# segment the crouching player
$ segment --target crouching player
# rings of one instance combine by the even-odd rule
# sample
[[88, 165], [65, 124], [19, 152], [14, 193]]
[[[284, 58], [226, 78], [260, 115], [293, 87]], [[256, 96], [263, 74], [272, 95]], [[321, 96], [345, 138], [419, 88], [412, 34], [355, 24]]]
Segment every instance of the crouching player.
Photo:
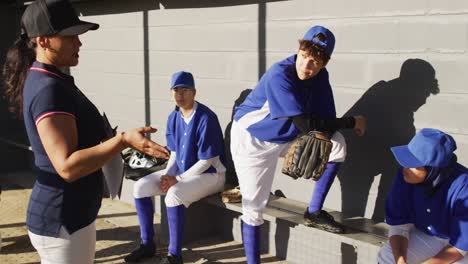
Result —
[[401, 168], [396, 176], [390, 193], [387, 198], [386, 205], [386, 222], [390, 225], [389, 234], [389, 242], [380, 250], [378, 260], [379, 264], [396, 263], [400, 264], [413, 263], [468, 263], [466, 255], [468, 248], [468, 169], [459, 163], [454, 152], [457, 148], [454, 139], [440, 130], [424, 128], [414, 136], [408, 145], [393, 147], [392, 151]]

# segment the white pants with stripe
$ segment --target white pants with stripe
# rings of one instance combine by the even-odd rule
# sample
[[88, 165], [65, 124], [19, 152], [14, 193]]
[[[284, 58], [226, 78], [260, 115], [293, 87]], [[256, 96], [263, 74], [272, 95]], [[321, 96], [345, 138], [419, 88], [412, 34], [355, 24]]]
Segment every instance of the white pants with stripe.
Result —
[[90, 264], [94, 262], [96, 239], [96, 232], [95, 221], [89, 225], [77, 231], [70, 235], [63, 226], [60, 229], [59, 236], [57, 237], [41, 236], [28, 231], [29, 237], [32, 244], [39, 254], [42, 264]]
[[[424, 233], [416, 228], [412, 228], [410, 232], [409, 237], [407, 255], [407, 264], [417, 264], [421, 263], [431, 257], [434, 256], [449, 244], [448, 240], [439, 238], [435, 236], [431, 236]], [[395, 262], [391, 247], [389, 241], [383, 246], [379, 252], [378, 257], [378, 264], [390, 264]], [[466, 257], [454, 263], [461, 264], [468, 264], [468, 258]]]
[[161, 177], [165, 171], [164, 170], [155, 172], [140, 179], [134, 184], [134, 198], [138, 198], [149, 197], [159, 195], [166, 195], [165, 200], [166, 206], [171, 207], [177, 206], [182, 204], [186, 207], [190, 207], [190, 204], [205, 197], [221, 191], [224, 189], [225, 179], [225, 173], [206, 173], [199, 175], [189, 175], [191, 177], [183, 178], [176, 184], [169, 188], [167, 194], [162, 191], [159, 186]]
[[[279, 157], [285, 154], [289, 144], [280, 144], [262, 141], [252, 136], [247, 130], [240, 126], [238, 122], [234, 121], [231, 130], [231, 152], [242, 195], [242, 199], [243, 213], [242, 220], [249, 225], [257, 226], [263, 224], [263, 217], [262, 213], [267, 204], [273, 181], [276, 169], [277, 162]], [[333, 145], [329, 160], [331, 162], [344, 162], [346, 155], [346, 143], [342, 134], [336, 131], [331, 140]]]

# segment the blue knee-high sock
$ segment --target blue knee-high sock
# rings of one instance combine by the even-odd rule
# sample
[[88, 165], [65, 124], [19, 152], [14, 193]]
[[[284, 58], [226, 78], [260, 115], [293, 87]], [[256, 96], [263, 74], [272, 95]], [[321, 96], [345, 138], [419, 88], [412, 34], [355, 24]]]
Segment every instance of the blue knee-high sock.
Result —
[[142, 198], [135, 198], [135, 204], [137, 212], [140, 225], [140, 229], [142, 244], [149, 246], [154, 246], [154, 231], [153, 222], [154, 210], [153, 203], [150, 197], [146, 197]]
[[325, 199], [328, 193], [342, 163], [329, 162], [323, 174], [319, 180], [315, 184], [314, 190], [308, 208], [308, 213], [313, 213], [318, 211], [322, 209]]
[[169, 229], [170, 241], [168, 251], [171, 255], [177, 257], [181, 257], [182, 246], [184, 234], [185, 220], [186, 213], [186, 209], [184, 205], [180, 205], [173, 207], [167, 207], [167, 213]]
[[247, 259], [247, 263], [250, 264], [260, 264], [260, 226], [252, 226], [247, 224], [242, 221], [242, 235], [245, 253]]

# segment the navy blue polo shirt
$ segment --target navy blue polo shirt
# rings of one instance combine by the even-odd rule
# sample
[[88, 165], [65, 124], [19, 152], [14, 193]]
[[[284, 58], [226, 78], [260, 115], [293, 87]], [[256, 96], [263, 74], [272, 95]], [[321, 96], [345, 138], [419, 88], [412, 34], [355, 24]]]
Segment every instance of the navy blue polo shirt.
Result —
[[53, 115], [67, 115], [75, 119], [78, 133], [78, 149], [85, 149], [99, 144], [104, 138], [104, 127], [102, 118], [98, 110], [89, 99], [85, 97], [75, 85], [73, 77], [63, 73], [55, 67], [50, 65], [34, 62], [28, 73], [24, 86], [23, 97], [23, 112], [25, 125], [32, 149], [34, 153], [37, 179], [32, 191], [27, 212], [27, 227], [33, 233], [46, 236], [57, 236], [62, 224], [70, 234], [92, 223], [96, 218], [101, 204], [103, 185], [103, 175], [100, 169], [71, 183], [67, 183], [58, 175], [46, 153], [39, 137], [36, 125], [44, 118]]

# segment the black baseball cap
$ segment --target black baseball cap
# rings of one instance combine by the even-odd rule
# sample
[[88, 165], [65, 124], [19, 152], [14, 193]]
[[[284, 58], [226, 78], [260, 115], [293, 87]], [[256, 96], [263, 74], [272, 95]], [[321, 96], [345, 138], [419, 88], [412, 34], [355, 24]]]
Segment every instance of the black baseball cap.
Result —
[[83, 34], [89, 30], [95, 30], [99, 28], [99, 24], [83, 21], [78, 18], [77, 14], [72, 5], [68, 0], [36, 0], [25, 9], [22, 18], [22, 25], [23, 33], [26, 33], [29, 38], [43, 36], [50, 36], [55, 35], [70, 36]]

